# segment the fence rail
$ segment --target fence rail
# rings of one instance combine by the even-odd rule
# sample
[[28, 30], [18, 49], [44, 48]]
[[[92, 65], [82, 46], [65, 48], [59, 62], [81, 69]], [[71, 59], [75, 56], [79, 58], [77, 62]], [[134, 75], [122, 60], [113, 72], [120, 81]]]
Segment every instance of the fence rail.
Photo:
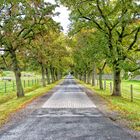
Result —
[[[122, 97], [128, 99], [132, 102], [135, 100], [140, 100], [140, 84], [139, 87], [136, 85], [131, 83], [126, 85], [124, 84], [126, 83], [122, 83], [122, 90], [121, 88], [122, 92]], [[103, 89], [107, 91], [107, 93], [108, 93], [112, 94], [113, 90], [113, 82], [109, 80], [103, 80]], [[96, 83], [96, 87], [99, 87], [99, 82], [97, 79]]]
[[[6, 93], [14, 91], [16, 91], [16, 84], [15, 80], [7, 81], [0, 80], [0, 93]], [[31, 79], [29, 80], [22, 80], [22, 84], [24, 89], [38, 85], [42, 84], [41, 83], [41, 80], [39, 79]]]

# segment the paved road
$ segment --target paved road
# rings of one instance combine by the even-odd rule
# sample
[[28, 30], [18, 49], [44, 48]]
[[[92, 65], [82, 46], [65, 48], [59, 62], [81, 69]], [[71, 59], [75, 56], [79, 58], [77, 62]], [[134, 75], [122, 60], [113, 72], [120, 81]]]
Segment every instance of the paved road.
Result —
[[84, 91], [82, 86], [76, 84], [75, 80], [70, 77], [67, 77], [62, 84], [58, 85], [57, 88], [58, 89], [41, 107], [37, 109], [29, 116], [22, 121], [16, 123], [18, 125], [14, 125], [7, 129], [4, 133], [0, 134], [0, 140], [136, 140], [133, 138], [122, 129], [116, 125], [111, 121], [107, 118], [103, 116], [103, 114], [99, 112], [95, 105], [88, 97]]

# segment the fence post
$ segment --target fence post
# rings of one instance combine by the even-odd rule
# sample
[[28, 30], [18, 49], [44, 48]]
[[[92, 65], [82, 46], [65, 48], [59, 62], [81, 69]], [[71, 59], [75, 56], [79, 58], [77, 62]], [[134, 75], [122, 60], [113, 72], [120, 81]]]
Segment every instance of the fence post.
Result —
[[110, 82], [110, 92], [112, 95], [112, 82]]
[[98, 85], [98, 78], [97, 80], [97, 87]]
[[5, 87], [4, 85], [5, 89], [5, 94], [7, 91], [7, 83], [5, 81]]
[[15, 91], [15, 82], [13, 80], [13, 91]]
[[26, 83], [24, 79], [24, 89], [26, 87]]
[[37, 79], [37, 84], [39, 84], [39, 79]]
[[33, 79], [32, 78], [32, 87], [34, 83]]
[[132, 83], [130, 87], [131, 97], [131, 102], [133, 102], [133, 87]]
[[30, 85], [30, 81], [28, 79], [28, 88]]
[[104, 80], [104, 90], [106, 90], [106, 80]]

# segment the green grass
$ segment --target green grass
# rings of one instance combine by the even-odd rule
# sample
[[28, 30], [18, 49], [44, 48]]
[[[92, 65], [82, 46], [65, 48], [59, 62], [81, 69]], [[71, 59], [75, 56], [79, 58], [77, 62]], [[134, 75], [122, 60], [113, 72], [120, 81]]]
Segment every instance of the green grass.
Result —
[[[1, 97], [1, 93], [10, 93], [16, 90], [16, 83], [14, 73], [11, 71], [4, 71], [2, 72], [3, 74], [4, 75], [0, 74], [0, 95]], [[24, 90], [28, 89], [30, 87], [34, 87], [36, 85], [40, 85], [40, 81], [41, 77], [40, 75], [36, 75], [36, 73], [34, 72], [22, 72], [22, 76], [21, 77], [22, 83]], [[11, 81], [5, 80], [1, 80], [4, 78], [6, 78], [7, 77], [11, 78]]]
[[[28, 71], [24, 71], [20, 73], [23, 75], [21, 75], [22, 79], [26, 78], [25, 79], [30, 78], [36, 78], [34, 77], [39, 78], [40, 78], [40, 75], [37, 73], [33, 71], [32, 72]], [[4, 71], [0, 72], [0, 77], [14, 77], [14, 75], [13, 71]], [[27, 77], [24, 76], [24, 73], [26, 75], [30, 75], [30, 77], [27, 76]]]
[[[7, 101], [12, 99], [16, 97], [16, 92], [12, 91], [11, 93], [10, 91], [6, 93], [0, 93], [0, 105], [3, 103], [7, 102]], [[38, 85], [34, 85], [34, 86], [26, 88], [25, 90], [24, 88], [25, 94], [28, 92], [30, 92], [42, 86]]]
[[[6, 81], [0, 80], [0, 97], [2, 93], [10, 93], [16, 90], [16, 83], [13, 79], [13, 81]], [[37, 79], [28, 79], [30, 80], [22, 80], [22, 84], [24, 89], [25, 90], [32, 87], [39, 85], [40, 85], [40, 81], [38, 78], [38, 82], [37, 84]], [[34, 81], [36, 80], [36, 82]]]
[[[126, 94], [130, 94], [129, 93], [130, 88], [129, 87], [132, 83], [136, 89], [135, 90], [135, 96], [139, 98], [140, 96], [140, 82], [136, 81], [123, 81], [122, 84], [122, 97], [115, 97], [111, 96], [109, 88], [108, 88], [105, 90], [101, 90], [97, 87], [98, 86], [94, 87], [81, 81], [78, 81], [82, 84], [88, 88], [95, 92], [102, 97], [108, 102], [108, 107], [113, 110], [119, 111], [121, 115], [120, 119], [126, 119], [129, 123], [128, 122], [128, 127], [135, 129], [140, 131], [140, 100], [134, 99], [134, 102], [130, 102], [130, 100]], [[107, 81], [108, 83], [111, 81]], [[139, 86], [139, 90], [138, 88]]]
[[35, 90], [33, 90], [37, 87], [33, 87], [27, 90], [25, 96], [25, 97], [17, 99], [16, 95], [15, 93], [11, 94], [7, 94], [7, 95], [4, 94], [0, 96], [0, 126], [1, 126], [8, 121], [10, 114], [22, 108], [27, 104], [29, 103], [34, 99], [46, 93], [50, 90], [56, 85], [61, 81], [59, 81], [53, 84], [47, 85], [47, 87], [41, 87]]

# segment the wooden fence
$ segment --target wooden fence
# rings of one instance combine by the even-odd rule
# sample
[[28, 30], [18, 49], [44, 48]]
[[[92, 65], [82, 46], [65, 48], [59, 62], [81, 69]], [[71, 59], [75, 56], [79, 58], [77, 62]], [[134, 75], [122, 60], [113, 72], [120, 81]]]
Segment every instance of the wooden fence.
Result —
[[[122, 86], [122, 97], [128, 99], [132, 102], [135, 100], [140, 100], [140, 87], [138, 88], [134, 86], [136, 85], [131, 84], [126, 87], [124, 86], [126, 85]], [[112, 94], [113, 90], [113, 82], [108, 80], [104, 80], [103, 83], [103, 90], [105, 90], [109, 93]], [[97, 79], [96, 83], [96, 87], [99, 87], [99, 82]]]
[[[14, 91], [16, 91], [16, 84], [15, 80], [7, 81], [5, 81], [1, 80], [0, 83], [0, 93], [8, 93]], [[41, 80], [39, 79], [31, 79], [29, 80], [22, 80], [22, 84], [24, 89], [35, 86], [40, 85], [41, 85]]]

